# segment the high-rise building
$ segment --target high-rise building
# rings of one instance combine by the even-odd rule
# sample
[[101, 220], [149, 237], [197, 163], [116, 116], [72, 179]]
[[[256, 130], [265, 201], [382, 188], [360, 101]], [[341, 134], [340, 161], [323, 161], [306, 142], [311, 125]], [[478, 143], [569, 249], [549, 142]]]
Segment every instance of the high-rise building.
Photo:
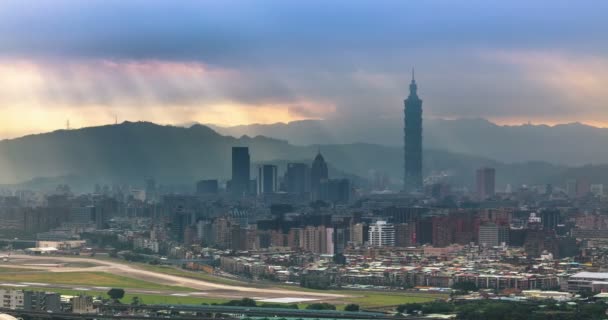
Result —
[[416, 235], [415, 224], [404, 223], [394, 224], [395, 230], [395, 246], [402, 247], [407, 247], [412, 246], [416, 244]]
[[278, 186], [277, 165], [258, 165], [257, 184], [257, 188], [258, 194], [269, 194], [274, 193], [278, 191]]
[[327, 202], [336, 203], [348, 203], [351, 194], [350, 183], [348, 179], [329, 179], [322, 181], [319, 187], [319, 199]]
[[333, 233], [333, 228], [328, 228], [324, 226], [320, 226], [316, 227], [312, 226], [307, 226], [303, 231], [303, 238], [302, 236], [303, 243], [301, 243], [303, 250], [314, 253], [323, 254], [334, 254]]
[[539, 212], [539, 217], [540, 215], [542, 225], [544, 230], [556, 230], [559, 223], [560, 223], [561, 217], [561, 213], [559, 210], [555, 209], [544, 209]]
[[370, 225], [369, 230], [369, 242], [370, 246], [377, 247], [391, 246], [395, 246], [395, 229], [393, 224], [389, 224], [385, 221], [378, 221], [374, 224]]
[[250, 190], [250, 156], [248, 147], [232, 147], [232, 170], [231, 191], [234, 195], [238, 196], [242, 196], [248, 194]]
[[196, 192], [198, 195], [213, 194], [217, 194], [218, 192], [218, 180], [213, 179], [215, 180], [201, 180], [197, 182], [196, 187]]
[[410, 91], [408, 98], [404, 102], [404, 192], [419, 191], [422, 187], [422, 101], [417, 94], [417, 85], [412, 70], [412, 80], [409, 87]]
[[352, 245], [356, 246], [360, 246], [364, 244], [366, 227], [363, 223], [359, 223], [352, 225], [350, 232], [350, 241]]
[[328, 179], [328, 167], [323, 157], [319, 151], [312, 164], [311, 171], [311, 179], [310, 179], [312, 198], [314, 200], [319, 200], [320, 197], [321, 185], [322, 182]]
[[310, 170], [307, 164], [301, 163], [288, 163], [286, 173], [285, 172], [286, 191], [290, 193], [301, 194], [305, 193], [310, 192]]
[[495, 168], [490, 168], [484, 167], [486, 168], [481, 168], [476, 171], [476, 184], [477, 196], [479, 200], [484, 200], [491, 197], [495, 194]]
[[497, 225], [493, 223], [488, 223], [479, 226], [478, 236], [478, 240], [479, 244], [484, 246], [491, 247], [498, 246], [499, 242], [499, 229]]

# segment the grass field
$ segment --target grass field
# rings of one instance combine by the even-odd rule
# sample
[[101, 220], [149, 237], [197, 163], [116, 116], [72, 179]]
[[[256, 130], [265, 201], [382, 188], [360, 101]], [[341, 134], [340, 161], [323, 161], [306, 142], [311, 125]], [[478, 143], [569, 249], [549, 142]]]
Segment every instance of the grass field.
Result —
[[[223, 278], [202, 272], [197, 272], [182, 270], [176, 267], [152, 265], [141, 263], [134, 263], [116, 259], [110, 259], [114, 261], [131, 265], [146, 270], [179, 276], [207, 281], [220, 284], [259, 287], [274, 287], [292, 290], [295, 292], [301, 291], [321, 293], [331, 293], [351, 296], [353, 297], [336, 300], [331, 300], [327, 302], [336, 304], [340, 310], [345, 304], [350, 303], [358, 304], [363, 308], [378, 308], [398, 305], [401, 304], [419, 302], [419, 303], [432, 301], [438, 299], [446, 299], [448, 296], [444, 294], [390, 291], [384, 292], [378, 291], [356, 290], [316, 290], [281, 284], [267, 283], [248, 283], [241, 281]], [[150, 299], [155, 299], [151, 303], [165, 297], [152, 296]], [[184, 297], [168, 297], [171, 298], [182, 298], [182, 300], [189, 300]], [[307, 304], [300, 304], [300, 307], [305, 307]], [[141, 288], [141, 286], [133, 287], [134, 288]], [[126, 284], [122, 287], [129, 287]], [[2, 274], [0, 274], [0, 279], [2, 279]], [[201, 299], [192, 297], [192, 299]], [[135, 279], [125, 278], [131, 280]]]
[[[343, 303], [338, 305], [338, 309], [343, 308], [346, 303], [353, 303], [358, 304], [364, 308], [380, 308], [386, 306], [391, 306], [409, 303], [421, 303], [433, 301], [439, 299], [446, 299], [448, 296], [444, 294], [426, 293], [398, 292], [387, 292], [356, 290], [317, 290], [288, 285], [263, 283], [261, 286], [268, 287], [278, 287], [295, 291], [301, 291], [321, 293], [330, 293], [354, 296], [351, 298], [340, 299]], [[159, 272], [217, 283], [231, 285], [239, 285], [260, 286], [256, 283], [248, 283], [236, 280], [228, 279], [201, 272], [194, 272], [183, 270], [169, 266], [156, 266], [145, 264], [137, 264], [137, 266], [150, 271]], [[336, 303], [333, 301], [327, 301], [331, 303]]]
[[51, 272], [29, 273], [15, 273], [5, 272], [0, 274], [0, 281], [13, 282], [34, 282], [54, 284], [68, 284], [88, 286], [99, 286], [142, 289], [170, 290], [173, 291], [195, 291], [188, 288], [163, 285], [131, 278], [111, 274], [102, 272]]
[[447, 295], [439, 294], [417, 293], [394, 293], [390, 292], [384, 293], [379, 292], [351, 291], [336, 291], [343, 294], [354, 295], [358, 295], [358, 297], [349, 298], [344, 300], [350, 303], [354, 303], [359, 305], [363, 308], [378, 308], [409, 303], [421, 303], [433, 301], [437, 299], [443, 299], [447, 298]]
[[229, 279], [212, 275], [204, 272], [198, 272], [183, 270], [174, 267], [168, 266], [157, 266], [146, 264], [136, 264], [135, 266], [139, 267], [146, 270], [151, 271], [189, 278], [211, 282], [220, 284], [241, 286], [246, 285], [256, 285], [241, 281]]
[[[127, 292], [121, 302], [125, 304], [131, 303], [133, 297], [138, 296], [143, 304], [201, 304], [205, 303], [209, 304], [216, 303], [223, 303], [229, 301], [228, 299], [201, 297], [184, 297], [164, 295], [144, 294], [131, 294]], [[91, 296], [100, 296], [104, 298], [108, 298], [106, 292], [100, 291], [83, 291], [64, 289], [35, 288], [28, 288], [28, 290], [43, 291], [51, 291], [59, 293], [63, 295], [74, 295], [85, 294]], [[18, 287], [14, 288], [21, 290], [24, 288]]]
[[4, 266], [0, 266], [0, 273], [13, 272], [23, 272], [32, 271], [36, 271], [35, 269], [21, 268]]

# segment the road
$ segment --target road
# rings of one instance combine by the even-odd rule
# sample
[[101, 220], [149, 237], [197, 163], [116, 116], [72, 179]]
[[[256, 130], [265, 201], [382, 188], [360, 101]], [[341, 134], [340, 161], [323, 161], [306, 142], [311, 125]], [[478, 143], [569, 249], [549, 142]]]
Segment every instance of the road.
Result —
[[[332, 300], [346, 297], [346, 295], [300, 291], [277, 288], [259, 288], [215, 283], [203, 280], [173, 275], [142, 269], [132, 265], [112, 261], [78, 257], [16, 255], [12, 254], [6, 266], [25, 267], [46, 270], [50, 272], [106, 272], [111, 274], [123, 276], [159, 284], [184, 287], [204, 292], [209, 297], [220, 297], [227, 296], [235, 298], [242, 297], [253, 297], [263, 299], [284, 299], [294, 301]], [[84, 262], [91, 265], [87, 267], [77, 267]], [[66, 263], [68, 267], [59, 267]]]

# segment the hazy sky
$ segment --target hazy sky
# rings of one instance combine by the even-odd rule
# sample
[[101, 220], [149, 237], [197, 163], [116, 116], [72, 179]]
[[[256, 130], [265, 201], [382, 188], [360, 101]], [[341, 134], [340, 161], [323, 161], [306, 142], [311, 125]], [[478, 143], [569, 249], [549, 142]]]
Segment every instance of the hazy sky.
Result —
[[425, 117], [484, 117], [500, 123], [555, 123], [579, 121], [597, 125], [608, 126], [608, 8], [607, 1], [352, 1], [270, 1], [222, 1], [3, 0], [0, 6], [0, 138], [63, 128], [67, 119], [76, 127], [130, 120], [145, 120], [176, 124], [196, 121], [224, 125], [272, 122], [311, 118], [359, 120], [369, 117], [393, 118], [402, 116], [402, 99], [406, 96], [411, 67], [415, 65], [420, 94], [424, 101]]

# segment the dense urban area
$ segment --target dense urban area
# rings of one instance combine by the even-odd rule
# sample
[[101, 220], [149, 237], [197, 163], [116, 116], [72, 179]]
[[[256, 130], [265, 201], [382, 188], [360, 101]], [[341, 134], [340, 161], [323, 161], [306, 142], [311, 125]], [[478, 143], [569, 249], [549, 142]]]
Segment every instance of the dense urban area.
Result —
[[143, 179], [141, 186], [96, 184], [91, 193], [73, 193], [68, 185], [60, 185], [52, 192], [5, 189], [0, 197], [0, 222], [3, 251], [0, 279], [1, 311], [27, 318], [102, 318], [106, 317], [239, 318], [254, 317], [380, 319], [391, 317], [481, 319], [592, 319], [605, 317], [608, 282], [606, 247], [608, 240], [608, 203], [601, 184], [591, 184], [584, 178], [566, 181], [561, 185], [496, 186], [496, 168], [484, 167], [470, 173], [475, 179], [474, 189], [451, 185], [442, 179], [446, 173], [422, 174], [422, 102], [417, 95], [417, 84], [412, 74], [409, 97], [405, 101], [405, 148], [403, 190], [392, 191], [390, 179], [380, 171], [371, 173], [368, 184], [360, 185], [346, 177], [329, 177], [329, 166], [340, 168], [340, 163], [327, 163], [320, 147], [312, 162], [252, 165], [249, 146], [232, 147], [232, 179], [213, 178], [199, 181], [186, 193], [158, 183], [151, 177]]
[[[18, 286], [42, 287], [22, 276], [35, 275], [42, 271], [17, 269], [14, 261], [68, 256], [131, 263], [168, 272], [187, 272], [223, 283], [254, 286], [280, 286], [298, 291], [298, 287], [335, 293], [372, 292], [421, 294], [432, 299], [414, 303], [391, 298], [385, 303], [335, 304], [321, 300], [268, 299], [267, 305], [285, 308], [322, 308], [417, 315], [442, 314], [474, 319], [475, 313], [483, 312], [483, 306], [508, 304], [508, 311], [529, 315], [531, 311], [544, 320], [548, 314], [557, 319], [578, 318], [582, 312], [602, 316], [606, 308], [608, 277], [605, 247], [608, 240], [608, 221], [602, 185], [590, 185], [584, 180], [569, 181], [563, 186], [522, 186], [496, 191], [494, 168], [480, 168], [476, 173], [476, 190], [457, 189], [440, 182], [425, 183], [423, 190], [406, 194], [386, 191], [382, 177], [378, 177], [373, 190], [362, 190], [345, 179], [333, 179], [328, 176], [327, 164], [320, 151], [311, 163], [288, 163], [280, 176], [276, 165], [259, 165], [251, 181], [248, 147], [234, 147], [233, 152], [233, 178], [226, 184], [217, 180], [203, 180], [194, 185], [192, 194], [174, 194], [148, 177], [143, 188], [97, 185], [91, 194], [73, 194], [65, 184], [48, 194], [24, 190], [4, 193], [0, 200], [0, 222], [5, 239], [1, 242], [6, 252], [0, 275], [2, 282], [3, 308], [55, 312], [159, 315], [162, 311], [146, 308], [146, 299], [133, 295], [125, 303], [123, 288], [106, 288], [98, 295], [89, 295], [86, 288], [68, 295], [51, 289], [39, 290]], [[256, 301], [246, 295], [213, 305], [256, 306]], [[42, 263], [19, 263], [23, 267], [49, 266]]]

